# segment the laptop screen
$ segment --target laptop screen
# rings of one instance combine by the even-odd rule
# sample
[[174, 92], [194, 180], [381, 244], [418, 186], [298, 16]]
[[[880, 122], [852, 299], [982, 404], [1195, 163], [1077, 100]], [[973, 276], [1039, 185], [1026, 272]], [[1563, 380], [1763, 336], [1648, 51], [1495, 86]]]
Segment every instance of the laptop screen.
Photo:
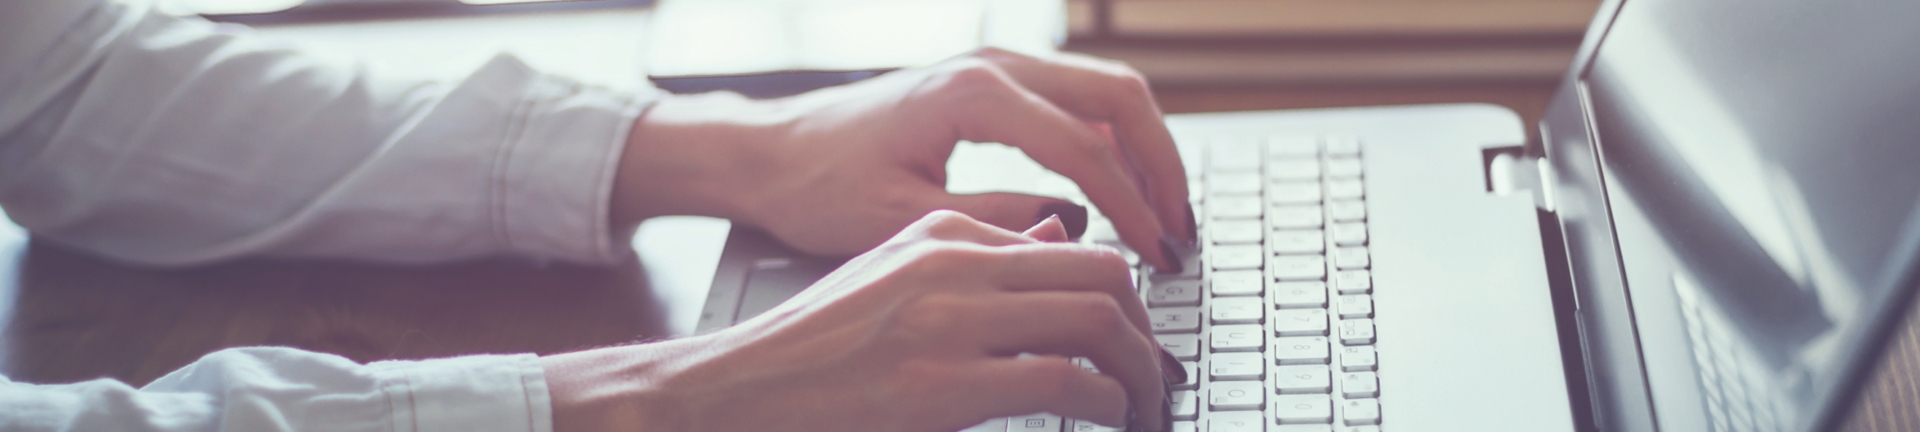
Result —
[[[1869, 332], [1906, 308], [1890, 302], [1912, 288], [1916, 246], [1920, 241], [1920, 97], [1920, 51], [1910, 47], [1920, 34], [1910, 17], [1920, 16], [1920, 2], [1901, 0], [1628, 0], [1622, 5], [1578, 83], [1595, 159], [1593, 181], [1611, 227], [1578, 226], [1563, 214], [1583, 309], [1614, 309], [1608, 313], [1581, 311], [1591, 350], [1597, 342], [1596, 395], [1606, 409], [1636, 414], [1599, 413], [1609, 428], [1690, 431], [1813, 431], [1835, 399], [1848, 393], [1847, 375], [1870, 350]], [[1622, 340], [1637, 345], [1639, 374], [1621, 360]], [[1611, 242], [1618, 256], [1581, 253], [1582, 245]], [[1626, 406], [1624, 393], [1643, 391], [1642, 406]]]

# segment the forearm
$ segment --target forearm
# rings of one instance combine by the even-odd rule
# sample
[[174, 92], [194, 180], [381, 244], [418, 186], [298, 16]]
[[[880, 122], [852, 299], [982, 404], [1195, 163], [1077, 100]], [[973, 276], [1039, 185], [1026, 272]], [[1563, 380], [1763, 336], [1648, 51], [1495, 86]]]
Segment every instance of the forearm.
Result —
[[[8, 109], [0, 111], [0, 199], [15, 220], [44, 238], [132, 262], [167, 265], [192, 264], [250, 255], [350, 258], [418, 262], [507, 254], [586, 262], [609, 262], [623, 255], [626, 243], [607, 228], [614, 164], [628, 129], [651, 94], [595, 88], [540, 73], [510, 57], [496, 58], [457, 83], [416, 82], [374, 75], [355, 63], [334, 61], [195, 21], [167, 16], [129, 4], [97, 1], [74, 4], [88, 11], [70, 26], [0, 26], [0, 38], [36, 28], [51, 34], [20, 38], [36, 42], [0, 58], [0, 81], [25, 84], [0, 90]], [[28, 20], [52, 2], [15, 2], [0, 8], [0, 15]]]

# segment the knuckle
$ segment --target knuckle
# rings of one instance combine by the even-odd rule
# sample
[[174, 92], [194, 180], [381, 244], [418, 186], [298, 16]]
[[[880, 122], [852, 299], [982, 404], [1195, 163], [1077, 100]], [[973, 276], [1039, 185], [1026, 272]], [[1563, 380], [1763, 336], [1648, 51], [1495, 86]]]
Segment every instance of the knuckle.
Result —
[[1115, 149], [1107, 142], [1095, 139], [1081, 140], [1072, 145], [1072, 151], [1079, 154], [1080, 159], [1092, 162], [1101, 166], [1118, 166], [1119, 160], [1114, 153]]
[[1074, 380], [1081, 369], [1063, 359], [1051, 359], [1047, 361], [1034, 362], [1029, 369], [1024, 380], [1029, 383], [1030, 395], [1041, 400], [1060, 400], [1070, 395]]
[[941, 87], [942, 93], [954, 98], [963, 100], [969, 99], [997, 97], [1006, 93], [1012, 86], [1005, 73], [990, 63], [976, 59], [958, 65], [945, 74]]
[[913, 223], [909, 225], [908, 230], [925, 233], [928, 237], [943, 238], [955, 232], [955, 230], [968, 224], [972, 219], [963, 213], [952, 210], [942, 209], [929, 212]]
[[1108, 274], [1125, 275], [1130, 274], [1130, 268], [1124, 255], [1118, 250], [1112, 247], [1097, 245], [1083, 247], [1084, 253], [1091, 257], [1095, 271]]
[[962, 319], [964, 305], [958, 300], [948, 296], [936, 295], [929, 295], [901, 308], [896, 315], [894, 320], [902, 330], [919, 333], [942, 333], [958, 328], [957, 322]]
[[993, 257], [990, 252], [971, 247], [955, 242], [940, 242], [921, 248], [908, 265], [913, 273], [932, 276], [952, 276], [968, 271], [977, 270]]
[[1090, 336], [1108, 338], [1124, 334], [1130, 330], [1127, 324], [1127, 320], [1122, 312], [1118, 302], [1108, 295], [1087, 293], [1083, 295], [1076, 296], [1071, 307], [1073, 315], [1079, 318], [1074, 321], [1082, 325], [1081, 330]]

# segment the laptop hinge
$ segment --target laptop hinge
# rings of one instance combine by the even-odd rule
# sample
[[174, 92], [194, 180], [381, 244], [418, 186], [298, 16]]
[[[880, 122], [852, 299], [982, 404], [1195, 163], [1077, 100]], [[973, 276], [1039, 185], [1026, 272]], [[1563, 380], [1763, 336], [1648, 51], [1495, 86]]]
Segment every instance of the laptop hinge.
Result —
[[1483, 149], [1485, 165], [1486, 183], [1489, 193], [1502, 196], [1524, 193], [1532, 195], [1535, 204], [1538, 209], [1549, 212], [1554, 212], [1552, 189], [1543, 186], [1542, 179], [1551, 178], [1551, 167], [1544, 158], [1529, 154], [1517, 145], [1510, 147], [1495, 147]]

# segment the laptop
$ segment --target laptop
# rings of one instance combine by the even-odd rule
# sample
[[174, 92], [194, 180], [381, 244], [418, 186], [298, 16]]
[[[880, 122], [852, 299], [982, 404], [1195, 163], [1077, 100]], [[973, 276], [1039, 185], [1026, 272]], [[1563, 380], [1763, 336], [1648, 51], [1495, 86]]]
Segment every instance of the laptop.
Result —
[[[1137, 282], [1159, 340], [1193, 371], [1172, 400], [1180, 431], [1824, 431], [1838, 428], [1920, 283], [1920, 84], [1920, 52], [1908, 47], [1920, 37], [1920, 3], [1891, 0], [1804, 2], [1781, 0], [1624, 0], [1603, 5], [1540, 124], [1524, 125], [1514, 113], [1491, 105], [1446, 105], [1172, 115], [1167, 118], [1188, 168], [1203, 240], [1182, 275], [1139, 268]], [[751, 317], [799, 291], [839, 263], [800, 255], [750, 228], [735, 227], [698, 326], [708, 332]], [[1011, 190], [1078, 198], [1076, 187], [1004, 146], [966, 143], [950, 161], [951, 190]], [[1099, 425], [1040, 414], [990, 421], [970, 431], [1100, 431]], [[1082, 241], [1119, 245], [1097, 213]]]

